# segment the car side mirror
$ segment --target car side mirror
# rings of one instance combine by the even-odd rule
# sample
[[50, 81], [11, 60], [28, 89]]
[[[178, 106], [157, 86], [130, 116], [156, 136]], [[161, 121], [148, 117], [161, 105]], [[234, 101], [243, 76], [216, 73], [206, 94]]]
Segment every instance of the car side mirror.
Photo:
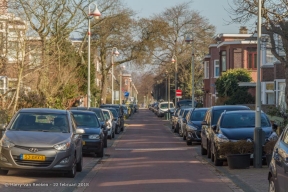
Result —
[[213, 125], [212, 128], [212, 130], [216, 131], [217, 129], [217, 125]]
[[206, 121], [202, 121], [201, 125], [208, 125]]
[[79, 135], [85, 134], [85, 130], [80, 128], [77, 128], [76, 130], [76, 134], [81, 134]]

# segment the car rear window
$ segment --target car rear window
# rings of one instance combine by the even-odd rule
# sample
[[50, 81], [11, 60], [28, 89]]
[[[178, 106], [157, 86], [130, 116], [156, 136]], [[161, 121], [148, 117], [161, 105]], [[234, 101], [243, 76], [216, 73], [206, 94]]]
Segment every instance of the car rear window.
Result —
[[76, 120], [77, 126], [82, 126], [92, 128], [99, 128], [100, 126], [99, 121], [98, 121], [96, 116], [94, 115], [96, 114], [92, 114], [77, 112], [73, 112], [74, 119]]
[[196, 110], [194, 111], [193, 112], [191, 116], [190, 115], [190, 120], [193, 121], [203, 121], [204, 118], [207, 110]]
[[[229, 109], [225, 109], [215, 110], [213, 111], [212, 124], [213, 125], [217, 124], [218, 121], [220, 116], [225, 110], [228, 111], [232, 111], [243, 110], [247, 110], [244, 108], [231, 108]], [[249, 110], [251, 109], [246, 109]]]
[[[255, 126], [255, 113], [232, 113], [230, 114], [223, 114], [223, 118], [221, 118], [220, 127], [225, 128], [245, 128], [249, 127], [254, 128]], [[266, 115], [262, 114], [261, 115], [261, 127], [270, 127], [271, 125], [269, 120]]]

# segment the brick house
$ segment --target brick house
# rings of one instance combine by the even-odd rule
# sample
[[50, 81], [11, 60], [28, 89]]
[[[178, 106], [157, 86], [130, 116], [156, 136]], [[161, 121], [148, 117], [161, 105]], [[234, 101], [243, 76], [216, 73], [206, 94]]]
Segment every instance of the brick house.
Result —
[[[215, 105], [217, 98], [217, 91], [215, 87], [215, 82], [218, 77], [222, 75], [220, 74], [230, 69], [239, 68], [244, 68], [248, 69], [251, 73], [252, 78], [254, 82], [256, 81], [257, 63], [257, 40], [256, 36], [252, 34], [248, 34], [246, 27], [241, 27], [238, 34], [224, 34], [226, 33], [219, 34], [214, 37], [215, 43], [209, 46], [209, 53], [204, 58], [204, 96], [203, 101], [204, 107], [209, 107]], [[250, 91], [251, 95], [255, 95], [255, 89], [252, 88]]]

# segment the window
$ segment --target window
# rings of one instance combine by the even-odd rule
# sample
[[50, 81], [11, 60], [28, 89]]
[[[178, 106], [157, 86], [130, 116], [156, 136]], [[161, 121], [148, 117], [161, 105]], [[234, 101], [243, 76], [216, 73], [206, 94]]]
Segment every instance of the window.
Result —
[[261, 88], [262, 92], [262, 98], [263, 104], [275, 104], [275, 99], [274, 86], [274, 82], [262, 82]]
[[227, 69], [227, 64], [226, 55], [226, 51], [222, 51], [221, 53], [221, 57], [222, 71], [226, 71]]
[[285, 89], [286, 85], [285, 82], [278, 82], [278, 90], [277, 88], [278, 94], [277, 93], [278, 97], [278, 105], [282, 110], [286, 110], [285, 94]]
[[252, 69], [253, 70], [257, 69], [257, 53], [255, 52], [249, 52], [248, 55], [248, 69]]
[[219, 77], [220, 70], [219, 67], [219, 60], [214, 60], [214, 77]]
[[209, 79], [209, 61], [205, 61], [204, 64], [204, 77], [205, 79]]

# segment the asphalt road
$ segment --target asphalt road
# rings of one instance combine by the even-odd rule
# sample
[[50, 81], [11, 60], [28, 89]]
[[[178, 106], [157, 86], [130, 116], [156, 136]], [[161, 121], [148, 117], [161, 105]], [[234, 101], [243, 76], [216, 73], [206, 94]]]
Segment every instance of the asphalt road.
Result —
[[93, 156], [84, 156], [84, 168], [82, 172], [77, 174], [74, 179], [67, 178], [63, 175], [55, 174], [12, 171], [6, 176], [0, 176], [0, 191], [3, 192], [25, 191], [34, 192], [62, 191], [67, 192], [73, 191], [78, 192], [117, 192], [156, 192], [163, 191], [167, 192], [204, 191], [206, 192], [211, 191], [216, 192], [241, 191], [228, 179], [222, 176], [209, 164], [199, 155], [199, 145], [187, 146], [179, 136], [171, 131], [168, 122], [156, 117], [152, 112], [147, 109], [142, 109], [131, 118], [126, 121], [126, 127], [123, 133], [116, 135], [116, 140], [108, 140], [108, 147], [105, 151], [105, 157], [101, 159]]

